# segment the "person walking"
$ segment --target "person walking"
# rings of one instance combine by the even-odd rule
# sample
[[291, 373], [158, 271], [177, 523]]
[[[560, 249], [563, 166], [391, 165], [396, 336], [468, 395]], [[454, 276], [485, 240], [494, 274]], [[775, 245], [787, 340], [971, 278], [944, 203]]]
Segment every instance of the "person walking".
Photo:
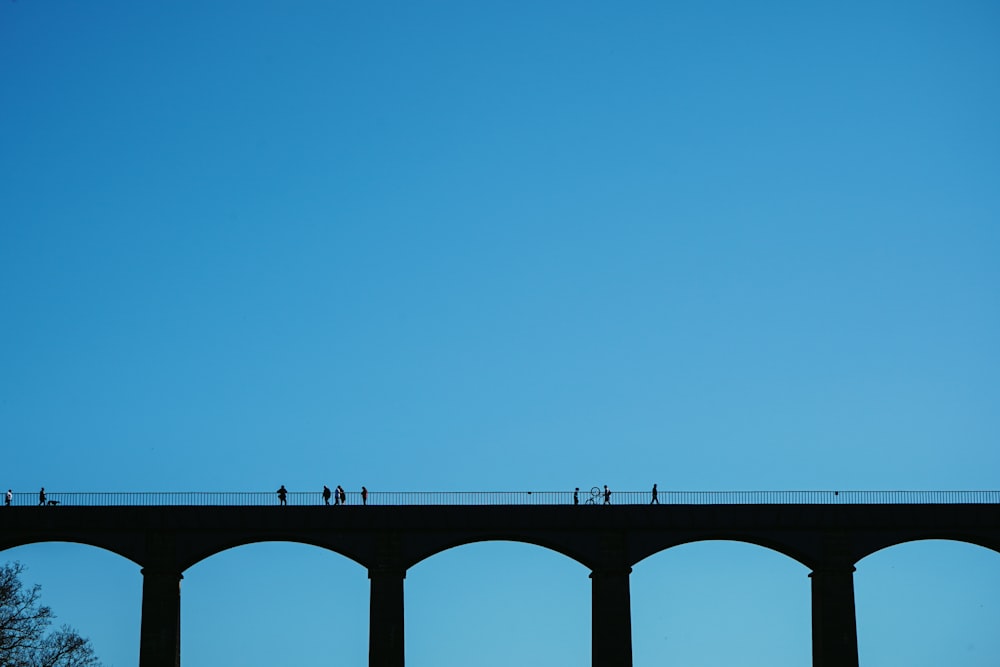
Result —
[[277, 494], [279, 501], [280, 506], [287, 506], [287, 491], [283, 483], [277, 491]]
[[346, 494], [344, 490], [341, 485], [338, 485], [335, 492], [336, 494], [336, 499], [335, 504], [346, 504]]
[[658, 498], [658, 492], [657, 485], [655, 482], [653, 485], [651, 494], [652, 496], [650, 504], [660, 504]]
[[361, 496], [363, 504], [364, 505], [366, 506], [367, 504], [368, 495], [368, 491], [366, 487], [362, 485], [361, 492]]
[[12, 502], [13, 495], [12, 493], [12, 489], [8, 489], [6, 493], [5, 500], [5, 504], [6, 506], [10, 506]]
[[39, 493], [39, 503], [37, 503], [41, 506], [46, 504], [46, 495], [44, 487], [41, 487], [41, 489]]
[[324, 485], [323, 488], [322, 495], [325, 505], [329, 506], [329, 502], [331, 495], [331, 491], [328, 486]]
[[579, 487], [576, 487], [573, 494], [573, 502], [574, 506], [579, 505]]
[[611, 505], [610, 499], [611, 495], [611, 491], [605, 483], [604, 488], [604, 505]]

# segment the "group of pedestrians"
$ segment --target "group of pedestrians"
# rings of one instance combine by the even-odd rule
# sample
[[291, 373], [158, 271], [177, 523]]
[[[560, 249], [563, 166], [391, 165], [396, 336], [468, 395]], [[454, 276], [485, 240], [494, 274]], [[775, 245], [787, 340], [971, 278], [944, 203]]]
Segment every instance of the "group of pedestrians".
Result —
[[[339, 505], [346, 504], [346, 493], [342, 487], [339, 484], [332, 493], [334, 500], [334, 505]], [[322, 497], [326, 506], [330, 505], [331, 491], [328, 486], [324, 485], [322, 493]], [[362, 492], [363, 504], [367, 504], [367, 489], [362, 486]]]
[[[603, 505], [611, 505], [611, 498], [612, 492], [606, 483], [603, 488], [603, 493], [599, 493], [599, 490], [596, 486], [592, 492], [595, 497], [599, 496], [603, 497]], [[652, 487], [650, 504], [659, 504], [657, 483], [654, 483]], [[573, 505], [580, 505], [579, 495], [580, 488], [576, 487], [573, 494]], [[594, 497], [588, 500], [588, 504], [594, 504]]]
[[[48, 500], [44, 487], [41, 487], [39, 494], [39, 500], [38, 505], [41, 506], [50, 505], [48, 506], [58, 505], [60, 501], [56, 500]], [[5, 498], [5, 506], [11, 506], [13, 499], [13, 492], [10, 488], [6, 491]]]
[[[331, 496], [334, 500], [334, 505], [347, 505], [347, 495], [343, 487], [339, 485], [332, 491], [327, 485], [324, 485], [321, 494], [324, 504], [329, 507]], [[288, 490], [283, 485], [276, 491], [280, 506], [286, 506]], [[366, 487], [362, 485], [360, 494], [362, 501], [362, 505], [367, 505], [368, 495], [368, 491]]]
[[[338, 485], [335, 490], [331, 490], [328, 486], [324, 485], [321, 495], [325, 505], [329, 506], [331, 497], [334, 499], [334, 505], [347, 505], [347, 495], [342, 486]], [[276, 491], [280, 506], [286, 506], [288, 490], [283, 485]], [[610, 505], [612, 492], [610, 488], [605, 483], [602, 495], [604, 505]], [[59, 501], [48, 501], [44, 486], [39, 493], [39, 505], [56, 504]], [[657, 484], [652, 485], [650, 504], [659, 504]], [[367, 505], [368, 491], [366, 487], [362, 485], [360, 493], [362, 505]], [[12, 489], [8, 489], [5, 496], [5, 505], [9, 507], [12, 503], [13, 495]], [[573, 494], [573, 505], [580, 505], [579, 495], [580, 488], [576, 487]], [[594, 498], [588, 500], [588, 504], [593, 504]], [[596, 487], [593, 494], [598, 495]]]

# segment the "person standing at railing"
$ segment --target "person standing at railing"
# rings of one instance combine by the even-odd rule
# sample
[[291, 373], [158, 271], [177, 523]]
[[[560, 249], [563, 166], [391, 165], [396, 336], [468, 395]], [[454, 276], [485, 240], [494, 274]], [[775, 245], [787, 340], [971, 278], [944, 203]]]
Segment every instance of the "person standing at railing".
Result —
[[41, 487], [41, 489], [39, 493], [39, 505], [42, 506], [46, 504], [46, 495], [44, 487]]
[[367, 505], [368, 491], [366, 487], [362, 485], [361, 492], [361, 496], [363, 504], [363, 505]]
[[324, 485], [323, 487], [322, 496], [325, 505], [329, 506], [329, 502], [331, 495], [331, 491], [328, 486]]
[[604, 488], [604, 505], [611, 505], [610, 498], [612, 493], [608, 486], [605, 483]]
[[576, 487], [573, 494], [573, 502], [574, 506], [579, 505], [579, 487]]
[[8, 489], [6, 493], [5, 500], [5, 504], [6, 506], [10, 506], [12, 502], [13, 495], [12, 493], [12, 489]]
[[338, 485], [335, 492], [336, 496], [335, 500], [335, 504], [338, 505], [346, 504], [346, 494], [344, 490], [341, 485]]
[[283, 483], [278, 490], [277, 494], [279, 501], [280, 506], [287, 506], [287, 491]]
[[658, 484], [654, 483], [652, 489], [652, 496], [650, 504], [660, 504], [658, 498], [658, 492], [657, 485]]

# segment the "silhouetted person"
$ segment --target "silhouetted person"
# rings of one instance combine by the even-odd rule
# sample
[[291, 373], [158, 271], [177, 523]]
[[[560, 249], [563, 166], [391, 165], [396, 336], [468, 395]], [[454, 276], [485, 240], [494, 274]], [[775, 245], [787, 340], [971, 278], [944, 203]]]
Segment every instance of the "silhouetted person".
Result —
[[363, 505], [367, 505], [368, 491], [366, 487], [362, 486], [361, 492], [361, 496], [363, 504]]
[[342, 487], [339, 484], [336, 491], [337, 495], [338, 503], [344, 505], [342, 504], [346, 504], [346, 493]]
[[39, 505], [45, 505], [46, 501], [46, 495], [44, 487], [42, 487], [39, 494]]
[[579, 487], [576, 487], [573, 494], [573, 504], [575, 505], [579, 505]]
[[329, 502], [331, 495], [331, 491], [328, 486], [324, 485], [322, 495], [325, 505], [329, 506]]
[[611, 490], [609, 489], [607, 485], [604, 485], [604, 505], [610, 505]]
[[278, 500], [281, 506], [287, 505], [287, 491], [283, 484], [277, 491]]
[[650, 504], [659, 504], [658, 495], [657, 485], [658, 484], [654, 483], [652, 489], [652, 495]]
[[5, 504], [6, 506], [10, 506], [12, 502], [12, 496], [13, 498], [12, 489], [8, 489], [6, 493], [5, 500]]

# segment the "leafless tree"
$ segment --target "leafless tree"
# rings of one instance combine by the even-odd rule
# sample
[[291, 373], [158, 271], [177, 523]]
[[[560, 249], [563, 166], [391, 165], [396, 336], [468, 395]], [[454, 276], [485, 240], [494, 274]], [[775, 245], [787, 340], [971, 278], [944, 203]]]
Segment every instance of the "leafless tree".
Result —
[[96, 657], [88, 639], [82, 637], [66, 625], [50, 632], [50, 627], [55, 617], [50, 608], [40, 604], [40, 585], [25, 588], [20, 579], [25, 567], [19, 563], [15, 562], [0, 566], [0, 664], [4, 667], [99, 667], [100, 663]]

